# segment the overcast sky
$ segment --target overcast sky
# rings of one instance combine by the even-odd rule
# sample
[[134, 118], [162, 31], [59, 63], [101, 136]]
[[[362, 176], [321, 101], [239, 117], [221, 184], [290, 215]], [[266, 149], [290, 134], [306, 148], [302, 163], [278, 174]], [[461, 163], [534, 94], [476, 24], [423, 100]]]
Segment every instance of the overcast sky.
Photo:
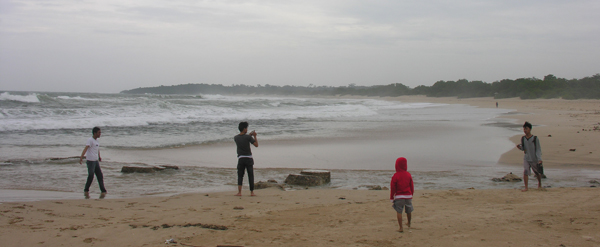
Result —
[[409, 86], [430, 85], [440, 80], [480, 80], [490, 83], [497, 80], [530, 77], [542, 78], [548, 74], [567, 79], [591, 76], [600, 72], [600, 0], [545, 0], [425, 1], [375, 0], [361, 1], [347, 0], [257, 1], [235, 0], [202, 1], [108, 0], [0, 0], [0, 90], [23, 91], [115, 92], [140, 87], [194, 83], [265, 85], [310, 85], [344, 86], [352, 83], [365, 86], [399, 83]]

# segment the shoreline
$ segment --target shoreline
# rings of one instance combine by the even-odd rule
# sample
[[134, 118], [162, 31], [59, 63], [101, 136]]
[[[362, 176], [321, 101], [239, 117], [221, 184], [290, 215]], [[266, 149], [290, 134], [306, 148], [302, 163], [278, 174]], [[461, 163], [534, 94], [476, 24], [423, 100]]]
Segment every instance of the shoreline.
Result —
[[[385, 165], [397, 157], [396, 146], [405, 142], [410, 143], [420, 132], [440, 138], [439, 133], [455, 132], [454, 127], [446, 126], [443, 129], [424, 127], [410, 127], [408, 135], [402, 134], [407, 141], [397, 139], [398, 135], [390, 137], [389, 132], [396, 132], [393, 127], [355, 133], [350, 136], [339, 136], [334, 138], [312, 137], [262, 141], [261, 149], [256, 149], [257, 163], [256, 167], [260, 169], [339, 169], [353, 171], [393, 171], [391, 167]], [[554, 173], [563, 170], [575, 177], [577, 171], [586, 170], [600, 171], [598, 153], [577, 157], [578, 152], [559, 150], [563, 147], [553, 143], [579, 142], [570, 145], [580, 145], [586, 148], [592, 147], [589, 138], [599, 136], [600, 131], [580, 131], [575, 138], [566, 138], [574, 128], [573, 124], [592, 124], [596, 121], [600, 122], [599, 113], [594, 107], [600, 104], [599, 100], [586, 100], [568, 101], [555, 99], [545, 100], [522, 100], [513, 98], [498, 100], [500, 106], [515, 111], [500, 115], [495, 119], [515, 119], [515, 121], [531, 120], [535, 127], [533, 133], [539, 137], [543, 148], [544, 165], [548, 169], [557, 169]], [[106, 149], [102, 151], [106, 161], [127, 164], [144, 163], [150, 165], [162, 165], [167, 164], [213, 168], [227, 168], [236, 162], [229, 143], [215, 143], [217, 144], [158, 149], [128, 150]], [[508, 151], [497, 154], [498, 158], [491, 164], [481, 166], [478, 161], [462, 159], [453, 162], [469, 166], [479, 166], [482, 170], [481, 176], [500, 177], [509, 172], [516, 174], [520, 173], [522, 152], [510, 147]], [[454, 97], [444, 98], [430, 98], [422, 96], [380, 97], [377, 99], [399, 101], [406, 103], [423, 102], [449, 104], [461, 104], [484, 108], [495, 107], [496, 100], [492, 98], [480, 98], [458, 99]], [[457, 169], [412, 159], [408, 166], [413, 171], [440, 171]], [[495, 128], [520, 129], [519, 124], [497, 122], [489, 125]], [[402, 154], [420, 152], [409, 146], [401, 146]], [[521, 135], [517, 134], [506, 138], [509, 142], [516, 143]], [[570, 153], [569, 163], [555, 157], [564, 155]], [[573, 121], [574, 115], [576, 120], [585, 116], [589, 119], [585, 122]], [[367, 167], [363, 164], [384, 164], [378, 167]], [[415, 167], [409, 165], [426, 163], [427, 167]], [[374, 97], [343, 97], [357, 99], [371, 99]], [[349, 152], [354, 154], [345, 158], [344, 152]], [[364, 159], [356, 159], [360, 154], [364, 153]], [[549, 132], [554, 133], [551, 137], [543, 136]], [[304, 157], [303, 153], [310, 153], [312, 157]], [[267, 146], [269, 152], [261, 153]], [[283, 161], [294, 161], [290, 163], [280, 163]], [[445, 160], [449, 164], [453, 164], [451, 160]], [[503, 170], [504, 174], [499, 174], [498, 170]], [[363, 150], [366, 145], [372, 147]], [[474, 174], [463, 174], [468, 177]], [[556, 174], [551, 178], [559, 178]], [[461, 168], [456, 172], [461, 173]], [[289, 152], [295, 150], [301, 152]], [[587, 177], [596, 178], [592, 175]]]
[[[498, 116], [495, 118], [519, 120], [515, 124], [521, 132], [522, 122], [528, 121], [532, 123], [534, 127], [531, 133], [548, 141], [548, 145], [541, 144], [543, 151], [544, 165], [549, 167], [564, 168], [582, 168], [600, 170], [600, 151], [595, 152], [594, 145], [598, 145], [594, 141], [600, 139], [600, 100], [594, 99], [587, 99], [567, 100], [554, 98], [550, 99], [529, 99], [511, 98], [495, 99], [491, 97], [466, 98], [448, 97], [429, 97], [422, 95], [407, 95], [394, 97], [354, 96], [297, 96], [308, 98], [332, 98], [355, 99], [377, 99], [410, 103], [464, 104], [480, 108], [495, 108], [498, 101], [498, 108], [515, 110], [512, 113]], [[512, 166], [522, 166], [522, 152], [514, 148], [502, 154], [497, 163]], [[507, 138], [514, 143], [518, 143], [522, 134], [518, 134]], [[261, 96], [259, 95], [247, 95], [251, 96]], [[577, 149], [571, 152], [570, 149]]]
[[[545, 99], [522, 100], [517, 98], [495, 99], [491, 97], [459, 99], [455, 97], [432, 98], [423, 96], [401, 96], [388, 99], [406, 102], [420, 102], [425, 101], [433, 103], [466, 104], [482, 108], [495, 108], [495, 102], [499, 102], [499, 108], [510, 109], [515, 109], [514, 114], [503, 115], [497, 117], [517, 120], [520, 127], [525, 120], [531, 122], [534, 126], [532, 133], [540, 138], [543, 154], [544, 166], [556, 168], [582, 168], [600, 170], [600, 154], [597, 150], [597, 140], [600, 140], [600, 130], [594, 131], [595, 126], [600, 127], [600, 100], [579, 100]], [[499, 164], [514, 165], [521, 166], [523, 153], [515, 148], [504, 153], [498, 161]], [[515, 144], [519, 142], [522, 134], [510, 136], [509, 140]], [[576, 149], [574, 152], [569, 149]]]

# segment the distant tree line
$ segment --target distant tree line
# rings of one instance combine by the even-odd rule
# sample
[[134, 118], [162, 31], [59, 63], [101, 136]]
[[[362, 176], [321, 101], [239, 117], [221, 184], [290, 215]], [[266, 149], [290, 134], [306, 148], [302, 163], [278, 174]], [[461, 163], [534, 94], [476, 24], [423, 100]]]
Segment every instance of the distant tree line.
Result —
[[149, 87], [126, 90], [120, 93], [135, 94], [221, 94], [227, 95], [244, 94], [279, 95], [341, 95], [376, 96], [425, 95], [429, 97], [457, 97], [461, 98], [484, 97], [506, 98], [517, 97], [524, 99], [547, 98], [580, 99], [600, 99], [600, 74], [578, 79], [570, 79], [558, 78], [550, 74], [541, 79], [535, 78], [520, 78], [515, 80], [507, 79], [490, 83], [479, 81], [469, 81], [465, 79], [454, 81], [439, 81], [430, 86], [423, 85], [411, 88], [400, 83], [386, 85], [364, 86], [357, 86], [353, 84], [338, 87], [326, 86], [288, 86], [261, 85], [253, 86], [240, 84], [228, 86], [217, 84], [186, 84], [169, 86]]

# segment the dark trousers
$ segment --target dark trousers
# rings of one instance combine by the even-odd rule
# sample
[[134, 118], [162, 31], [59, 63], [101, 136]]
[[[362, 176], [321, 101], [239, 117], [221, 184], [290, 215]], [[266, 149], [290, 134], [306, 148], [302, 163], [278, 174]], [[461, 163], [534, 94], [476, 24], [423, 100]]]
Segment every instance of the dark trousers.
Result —
[[103, 193], [107, 192], [104, 186], [103, 179], [103, 175], [100, 166], [99, 161], [86, 161], [87, 166], [88, 170], [88, 175], [86, 184], [84, 190], [84, 192], [89, 192], [89, 189], [92, 183], [94, 178], [94, 174], [95, 174], [98, 180], [99, 185], [100, 189]]
[[254, 162], [252, 158], [240, 158], [239, 157], [237, 166], [238, 176], [238, 186], [242, 186], [245, 170], [247, 170], [249, 180], [250, 190], [251, 191], [255, 190], [254, 189], [254, 177], [253, 168]]

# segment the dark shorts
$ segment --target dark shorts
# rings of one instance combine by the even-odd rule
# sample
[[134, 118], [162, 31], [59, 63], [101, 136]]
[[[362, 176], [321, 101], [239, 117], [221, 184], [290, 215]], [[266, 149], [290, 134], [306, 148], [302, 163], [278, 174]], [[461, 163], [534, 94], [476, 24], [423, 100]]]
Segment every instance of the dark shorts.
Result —
[[412, 199], [395, 199], [393, 203], [393, 207], [396, 211], [398, 213], [402, 213], [402, 212], [404, 208], [405, 213], [409, 214], [410, 213], [414, 210], [413, 207], [412, 203]]

